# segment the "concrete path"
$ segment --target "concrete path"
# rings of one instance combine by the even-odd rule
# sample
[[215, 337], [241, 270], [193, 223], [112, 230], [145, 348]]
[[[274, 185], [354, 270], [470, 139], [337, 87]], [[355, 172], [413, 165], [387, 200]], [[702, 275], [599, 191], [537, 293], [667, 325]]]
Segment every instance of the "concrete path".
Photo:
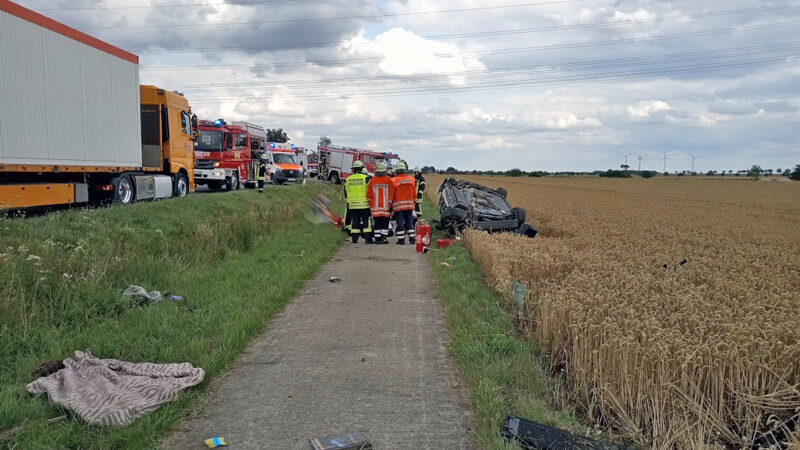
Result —
[[[446, 332], [441, 304], [433, 295], [432, 275], [427, 260], [411, 246], [352, 244], [348, 242], [296, 299], [270, 323], [268, 330], [245, 351], [235, 366], [216, 388], [200, 416], [184, 422], [181, 429], [167, 440], [164, 449], [204, 449], [203, 440], [215, 436], [223, 436], [231, 449], [310, 449], [309, 439], [344, 432], [362, 431], [377, 449], [470, 449], [469, 409], [463, 389], [446, 353]], [[329, 282], [331, 275], [343, 280], [337, 284]]]

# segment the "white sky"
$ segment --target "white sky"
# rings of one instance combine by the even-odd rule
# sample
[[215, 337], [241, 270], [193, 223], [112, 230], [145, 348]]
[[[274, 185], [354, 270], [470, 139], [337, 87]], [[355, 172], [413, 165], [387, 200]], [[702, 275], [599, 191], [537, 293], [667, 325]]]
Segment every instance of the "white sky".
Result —
[[[240, 4], [216, 0], [32, 0], [19, 3], [141, 56], [141, 82], [183, 91], [199, 117], [249, 121], [271, 128], [285, 128], [293, 143], [313, 149], [320, 135], [328, 135], [335, 144], [397, 151], [413, 165], [453, 166], [462, 169], [590, 170], [616, 168], [626, 160], [623, 154], [642, 154], [642, 169], [661, 169], [665, 151], [668, 170], [689, 170], [693, 153], [697, 171], [747, 168], [754, 163], [773, 170], [800, 164], [800, 5], [799, 1], [643, 0], [424, 0], [231, 0]], [[627, 163], [637, 169], [638, 157], [630, 156]]]

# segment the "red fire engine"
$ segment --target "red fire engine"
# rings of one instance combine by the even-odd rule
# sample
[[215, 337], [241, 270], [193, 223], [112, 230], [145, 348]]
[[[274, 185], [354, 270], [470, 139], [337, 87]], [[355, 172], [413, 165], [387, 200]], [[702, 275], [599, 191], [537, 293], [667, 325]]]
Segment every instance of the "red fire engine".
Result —
[[255, 174], [258, 158], [265, 149], [266, 145], [266, 133], [263, 127], [243, 122], [228, 125], [222, 118], [214, 121], [202, 120], [199, 124], [199, 137], [194, 141], [195, 159], [194, 177], [196, 185], [207, 185], [210, 189], [219, 190], [225, 187], [229, 191], [239, 189], [242, 182], [247, 186], [255, 185]]
[[366, 170], [369, 175], [374, 175], [376, 167], [378, 163], [385, 163], [390, 171], [394, 165], [393, 161], [401, 159], [397, 153], [382, 152], [378, 152], [347, 147], [330, 145], [318, 147], [318, 179], [325, 180], [338, 184], [348, 176], [352, 174], [352, 165], [354, 161], [359, 160], [364, 163]]

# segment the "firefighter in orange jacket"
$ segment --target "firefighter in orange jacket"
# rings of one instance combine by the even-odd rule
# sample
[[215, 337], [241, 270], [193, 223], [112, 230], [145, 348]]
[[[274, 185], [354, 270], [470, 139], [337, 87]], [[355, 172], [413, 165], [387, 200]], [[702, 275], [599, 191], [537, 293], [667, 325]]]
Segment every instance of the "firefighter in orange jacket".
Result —
[[396, 214], [397, 226], [398, 245], [404, 245], [406, 236], [408, 236], [410, 244], [416, 244], [416, 238], [413, 214], [414, 214], [416, 199], [416, 181], [413, 176], [406, 174], [407, 168], [405, 163], [401, 161], [396, 165], [397, 176], [393, 179], [395, 186], [395, 190], [392, 203], [392, 207]]
[[371, 215], [374, 220], [374, 238], [376, 244], [388, 244], [387, 239], [389, 235], [389, 223], [392, 216], [392, 202], [395, 192], [395, 185], [391, 178], [387, 173], [387, 164], [379, 163], [376, 168], [376, 175], [368, 182], [367, 189], [367, 196], [369, 200]]

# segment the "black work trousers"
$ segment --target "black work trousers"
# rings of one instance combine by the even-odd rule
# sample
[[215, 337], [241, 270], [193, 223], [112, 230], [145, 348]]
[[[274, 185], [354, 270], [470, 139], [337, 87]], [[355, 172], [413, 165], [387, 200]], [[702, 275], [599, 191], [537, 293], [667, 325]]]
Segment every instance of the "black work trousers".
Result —
[[367, 233], [371, 233], [370, 218], [370, 211], [367, 207], [363, 209], [348, 209], [349, 216], [350, 234], [351, 236], [356, 238], [363, 235], [365, 238], [370, 237]]
[[396, 233], [399, 241], [404, 242], [407, 235], [411, 239], [415, 239], [416, 235], [412, 209], [407, 211], [398, 211], [395, 216], [397, 221], [397, 229]]

